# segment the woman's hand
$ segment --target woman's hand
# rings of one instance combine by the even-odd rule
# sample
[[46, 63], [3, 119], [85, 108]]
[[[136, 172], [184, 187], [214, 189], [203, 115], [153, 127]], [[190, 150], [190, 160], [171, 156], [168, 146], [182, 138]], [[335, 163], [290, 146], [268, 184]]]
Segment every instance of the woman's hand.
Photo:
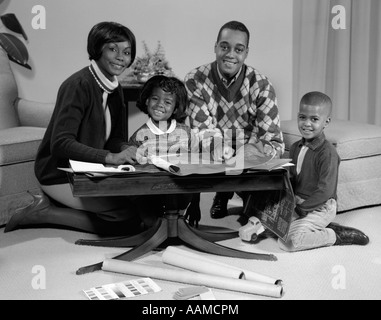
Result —
[[127, 164], [125, 163], [131, 164], [135, 164], [137, 161], [137, 148], [133, 146], [131, 146], [118, 153], [108, 153], [105, 160], [106, 164], [118, 165]]

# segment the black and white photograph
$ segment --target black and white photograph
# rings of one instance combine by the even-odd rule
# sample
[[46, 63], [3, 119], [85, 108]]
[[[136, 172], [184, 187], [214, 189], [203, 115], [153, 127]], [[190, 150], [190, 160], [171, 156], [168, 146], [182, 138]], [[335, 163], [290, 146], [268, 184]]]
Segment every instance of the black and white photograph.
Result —
[[0, 0], [0, 300], [121, 300], [128, 301], [132, 319], [213, 316], [241, 318], [249, 312], [256, 313], [250, 301], [333, 300], [381, 300], [381, 0], [63, 0]]

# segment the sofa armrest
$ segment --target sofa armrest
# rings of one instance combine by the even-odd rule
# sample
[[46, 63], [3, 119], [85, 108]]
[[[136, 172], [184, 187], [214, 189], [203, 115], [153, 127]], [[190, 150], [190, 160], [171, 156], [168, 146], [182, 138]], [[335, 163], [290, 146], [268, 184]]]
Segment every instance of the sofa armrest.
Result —
[[21, 126], [25, 126], [40, 127], [46, 128], [49, 122], [52, 115], [55, 104], [53, 103], [45, 103], [37, 102], [19, 98], [15, 103], [15, 107], [20, 121]]

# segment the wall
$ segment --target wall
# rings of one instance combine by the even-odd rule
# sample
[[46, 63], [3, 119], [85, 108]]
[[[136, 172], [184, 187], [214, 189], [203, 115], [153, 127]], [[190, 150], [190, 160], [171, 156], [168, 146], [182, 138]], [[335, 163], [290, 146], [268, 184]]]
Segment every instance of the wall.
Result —
[[[246, 24], [251, 32], [250, 52], [246, 62], [268, 76], [275, 86], [279, 102], [281, 119], [291, 119], [292, 84], [292, 8], [293, 0], [168, 0], [68, 0], [61, 1], [53, 0], [0, 0], [0, 14], [15, 12], [29, 37], [28, 47], [32, 71], [26, 70], [12, 63], [21, 96], [28, 99], [45, 102], [55, 101], [57, 90], [62, 81], [71, 74], [89, 63], [86, 50], [86, 40], [90, 28], [98, 22], [108, 20], [116, 21], [126, 25], [135, 33], [137, 40], [137, 55], [143, 54], [142, 41], [146, 41], [149, 47], [154, 50], [159, 39], [162, 43], [171, 66], [178, 77], [183, 78], [191, 69], [214, 59], [214, 46], [219, 28], [224, 23], [230, 20], [239, 20]], [[36, 5], [42, 5], [46, 10], [46, 29], [33, 29], [31, 22], [34, 16], [31, 9]]]

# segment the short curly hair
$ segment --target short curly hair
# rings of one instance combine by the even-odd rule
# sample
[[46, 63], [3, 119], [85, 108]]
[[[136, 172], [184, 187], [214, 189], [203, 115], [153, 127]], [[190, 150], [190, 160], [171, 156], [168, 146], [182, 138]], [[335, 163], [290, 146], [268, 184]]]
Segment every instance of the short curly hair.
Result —
[[134, 62], [136, 54], [136, 40], [135, 36], [130, 29], [118, 23], [114, 22], [109, 22], [101, 22], [93, 26], [88, 35], [87, 44], [87, 49], [90, 60], [97, 60], [101, 58], [103, 46], [107, 43], [128, 41], [131, 46], [131, 60], [130, 65]]
[[230, 21], [226, 23], [220, 28], [217, 38], [217, 43], [219, 42], [221, 35], [221, 34], [224, 29], [228, 29], [236, 31], [240, 31], [245, 33], [247, 37], [247, 47], [249, 46], [250, 34], [249, 30], [247, 28], [242, 22], [236, 21]]
[[188, 98], [186, 89], [184, 83], [180, 80], [175, 77], [170, 77], [162, 75], [157, 75], [152, 77], [145, 83], [143, 87], [139, 98], [136, 105], [142, 112], [148, 114], [146, 102], [150, 97], [152, 93], [155, 88], [159, 88], [168, 93], [175, 94], [176, 98], [176, 105], [172, 114], [171, 119], [175, 119], [176, 121], [181, 123], [184, 122], [187, 116], [186, 111], [188, 104]]
[[311, 92], [305, 93], [301, 99], [300, 104], [305, 104], [315, 106], [324, 106], [326, 109], [329, 116], [331, 115], [332, 109], [332, 102], [331, 98], [327, 95], [321, 92], [317, 91], [313, 91]]

